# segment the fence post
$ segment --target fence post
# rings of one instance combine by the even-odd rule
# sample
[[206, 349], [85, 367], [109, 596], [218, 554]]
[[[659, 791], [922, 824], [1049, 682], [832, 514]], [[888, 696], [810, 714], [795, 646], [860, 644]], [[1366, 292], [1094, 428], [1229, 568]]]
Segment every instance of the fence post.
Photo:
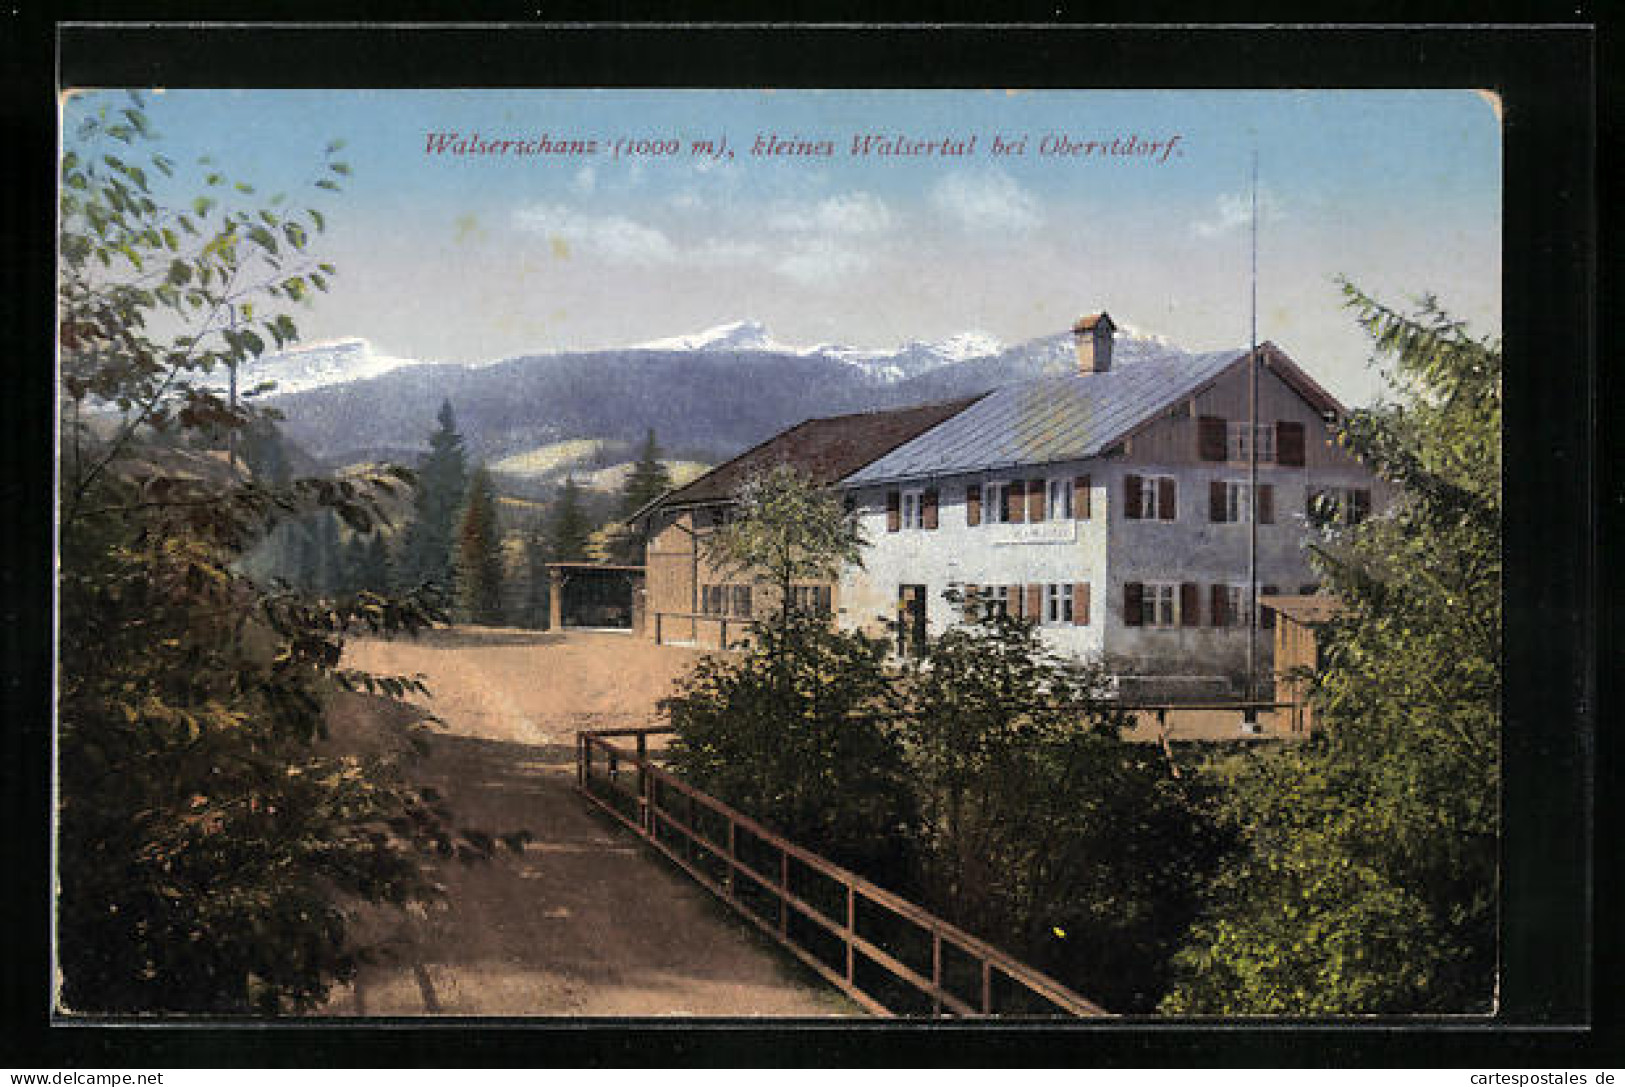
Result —
[[992, 1015], [992, 987], [991, 983], [992, 971], [991, 961], [983, 957], [982, 962], [982, 1010], [984, 1015]]
[[655, 792], [653, 775], [641, 774], [640, 793], [642, 800], [642, 823], [646, 836], [652, 841], [657, 840], [657, 822], [655, 814]]
[[[639, 732], [636, 737], [636, 752], [638, 761], [637, 776], [637, 785], [640, 798], [646, 798], [648, 777], [647, 768], [647, 737], [645, 733]], [[645, 823], [648, 821], [645, 812]]]

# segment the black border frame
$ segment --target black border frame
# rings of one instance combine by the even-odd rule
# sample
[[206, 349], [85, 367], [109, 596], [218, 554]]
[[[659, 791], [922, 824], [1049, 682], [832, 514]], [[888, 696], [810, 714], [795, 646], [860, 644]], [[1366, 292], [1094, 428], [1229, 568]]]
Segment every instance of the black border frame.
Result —
[[[1611, 753], [1595, 668], [1611, 632], [1601, 627], [1598, 498], [1620, 494], [1597, 455], [1599, 396], [1616, 384], [1597, 359], [1596, 27], [1569, 8], [1527, 4], [1522, 25], [1377, 24], [1376, 4], [1351, 5], [1364, 25], [1266, 27], [1256, 4], [1243, 24], [1191, 23], [1187, 5], [1111, 3], [1088, 14], [1158, 20], [1162, 25], [1067, 24], [1054, 6], [1034, 10], [1043, 23], [863, 25], [863, 12], [820, 9], [823, 24], [698, 23], [682, 8], [661, 8], [666, 24], [570, 21], [592, 13], [562, 6], [514, 8], [509, 25], [88, 25], [89, 20], [131, 18], [116, 4], [80, 4], [77, 26], [13, 14], [5, 118], [14, 192], [4, 205], [12, 258], [0, 262], [23, 378], [0, 403], [19, 465], [3, 479], [13, 519], [4, 569], [5, 726], [0, 729], [0, 813], [7, 821], [6, 870], [24, 874], [0, 900], [0, 932], [26, 935], [6, 942], [0, 1064], [38, 1066], [852, 1065], [1545, 1065], [1625, 1065], [1609, 963], [1617, 961], [1622, 929], [1612, 908], [1593, 909], [1592, 863], [1615, 872], [1621, 853], [1607, 806], [1594, 814], [1596, 760]], [[1504, 338], [1509, 361], [1506, 424], [1507, 505], [1504, 946], [1501, 1013], [1494, 1019], [1083, 1025], [454, 1020], [413, 1024], [51, 1025], [47, 1017], [50, 734], [51, 383], [32, 362], [52, 355], [56, 78], [65, 86], [734, 86], [1487, 87], [1505, 98]], [[232, 7], [192, 5], [167, 19], [231, 19]], [[281, 14], [333, 20], [333, 6], [288, 5]], [[424, 19], [436, 5], [410, 3], [388, 13], [391, 20]], [[1432, 4], [1404, 15], [1459, 18], [1459, 8]], [[932, 13], [953, 23], [963, 10]]]

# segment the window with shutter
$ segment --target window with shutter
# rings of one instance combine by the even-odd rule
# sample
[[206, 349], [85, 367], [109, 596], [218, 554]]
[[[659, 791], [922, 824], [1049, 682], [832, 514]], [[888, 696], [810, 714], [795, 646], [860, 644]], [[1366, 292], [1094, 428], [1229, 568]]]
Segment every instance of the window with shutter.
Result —
[[901, 524], [901, 492], [897, 490], [892, 490], [887, 493], [887, 532], [900, 532]]
[[1200, 617], [1199, 586], [1194, 583], [1181, 583], [1180, 588], [1180, 625], [1184, 627], [1193, 627], [1199, 625]]
[[1006, 489], [1006, 514], [1005, 521], [1013, 523], [1024, 523], [1026, 506], [1023, 481], [1017, 480], [1011, 482]]
[[1230, 587], [1220, 584], [1212, 584], [1210, 591], [1210, 625], [1214, 627], [1223, 627], [1229, 625]]
[[1276, 463], [1282, 466], [1293, 467], [1301, 467], [1305, 465], [1306, 442], [1304, 425], [1298, 422], [1280, 421], [1276, 427]]
[[1022, 616], [1022, 597], [1020, 586], [1014, 585], [1004, 586], [1004, 596], [1008, 616], [1018, 618]]
[[1273, 484], [1260, 484], [1258, 490], [1258, 519], [1261, 524], [1274, 524], [1273, 497]]
[[1228, 422], [1222, 417], [1202, 416], [1198, 420], [1198, 456], [1202, 461], [1223, 462], [1227, 457]]
[[1170, 477], [1160, 477], [1157, 482], [1157, 489], [1158, 515], [1161, 520], [1170, 521], [1177, 519], [1176, 481]]
[[1035, 622], [1042, 622], [1043, 610], [1043, 584], [1027, 584], [1026, 589], [1026, 595], [1024, 611], [1024, 617]]
[[938, 528], [938, 521], [939, 493], [935, 488], [923, 491], [922, 500], [922, 527], [927, 530], [934, 530]]
[[1029, 522], [1037, 523], [1045, 520], [1046, 508], [1045, 481], [1036, 479], [1027, 481], [1025, 485], [1027, 496], [1027, 518]]
[[1123, 623], [1128, 626], [1143, 626], [1143, 584], [1138, 582], [1129, 582], [1124, 584]]
[[1228, 488], [1224, 481], [1215, 480], [1210, 482], [1210, 522], [1221, 523], [1227, 521], [1228, 503]]
[[1359, 523], [1363, 521], [1369, 516], [1371, 508], [1371, 490], [1363, 488], [1355, 488], [1350, 491], [1350, 504], [1349, 517], [1350, 523]]
[[1129, 474], [1124, 476], [1124, 516], [1128, 519], [1141, 519], [1142, 511], [1142, 478], [1136, 474]]
[[1087, 475], [1077, 476], [1074, 482], [1074, 495], [1073, 499], [1075, 520], [1088, 520], [1092, 517], [1091, 502], [1091, 477]]
[[[1259, 615], [1259, 626], [1263, 629], [1269, 630], [1275, 627], [1275, 609], [1271, 607], [1266, 607], [1261, 604]], [[1273, 585], [1263, 585], [1260, 589], [1260, 596], [1275, 596], [1278, 592], [1278, 588]]]
[[980, 525], [981, 521], [982, 490], [980, 485], [972, 485], [966, 488], [966, 513], [968, 526], [975, 527]]
[[1073, 625], [1086, 626], [1090, 623], [1090, 583], [1076, 583], [1073, 587]]

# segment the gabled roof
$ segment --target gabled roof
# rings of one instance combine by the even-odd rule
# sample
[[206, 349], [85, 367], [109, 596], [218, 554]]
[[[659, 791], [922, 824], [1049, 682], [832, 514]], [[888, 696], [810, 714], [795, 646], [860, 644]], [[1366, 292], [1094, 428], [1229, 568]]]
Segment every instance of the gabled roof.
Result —
[[[999, 388], [945, 422], [846, 476], [845, 484], [861, 485], [1093, 458], [1246, 361], [1248, 355], [1232, 350], [1195, 355], [1176, 354], [1125, 364], [1103, 372], [1053, 375]], [[1258, 348], [1264, 367], [1277, 374], [1318, 412], [1341, 412], [1341, 406], [1272, 343]]]
[[724, 463], [645, 508], [714, 504], [730, 500], [743, 482], [759, 472], [784, 463], [795, 467], [815, 483], [830, 485], [969, 408], [982, 397], [977, 396], [899, 409], [869, 412], [806, 420]]

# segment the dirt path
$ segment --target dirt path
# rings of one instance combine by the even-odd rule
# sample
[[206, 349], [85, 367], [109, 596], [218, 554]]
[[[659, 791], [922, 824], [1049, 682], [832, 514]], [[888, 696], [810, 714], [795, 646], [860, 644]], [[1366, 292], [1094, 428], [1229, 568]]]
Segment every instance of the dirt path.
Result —
[[[494, 864], [445, 864], [440, 877], [448, 892], [448, 908], [403, 920], [398, 913], [378, 914], [365, 928], [391, 948], [384, 961], [363, 968], [355, 984], [335, 993], [326, 1014], [408, 1016], [432, 1014], [528, 1016], [819, 1016], [859, 1014], [856, 1008], [756, 935], [705, 892], [606, 820], [590, 814], [573, 792], [573, 734], [577, 728], [653, 722], [656, 702], [699, 655], [616, 634], [479, 631], [440, 632], [418, 641], [356, 643], [346, 662], [384, 674], [423, 673], [436, 695], [428, 704], [448, 725], [420, 776], [444, 791], [461, 824], [504, 832], [524, 828], [534, 836], [520, 856], [502, 852]], [[356, 697], [336, 708], [335, 731], [363, 728], [378, 704]]]

